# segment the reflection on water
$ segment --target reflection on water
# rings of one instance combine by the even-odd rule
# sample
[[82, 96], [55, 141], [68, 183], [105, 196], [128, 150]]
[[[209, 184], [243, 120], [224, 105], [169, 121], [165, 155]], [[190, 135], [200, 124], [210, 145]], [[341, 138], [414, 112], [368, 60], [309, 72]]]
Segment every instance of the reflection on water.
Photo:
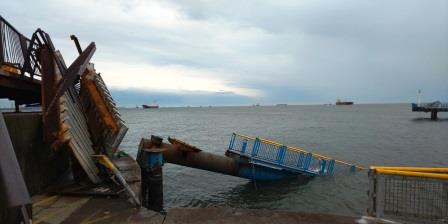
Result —
[[417, 117], [419, 118], [413, 118], [412, 121], [417, 122], [447, 122], [448, 120], [448, 118], [439, 118], [436, 120], [432, 120], [429, 118], [421, 117]]
[[254, 182], [252, 181], [236, 186], [227, 192], [222, 192], [218, 195], [226, 202], [224, 206], [235, 207], [240, 207], [242, 206], [252, 208], [257, 208], [257, 206], [253, 207], [252, 204], [261, 204], [264, 202], [269, 202], [283, 199], [289, 196], [289, 194], [297, 190], [301, 186], [306, 184], [310, 181], [297, 178], [298, 179], [291, 179], [274, 182], [271, 181], [267, 182]]

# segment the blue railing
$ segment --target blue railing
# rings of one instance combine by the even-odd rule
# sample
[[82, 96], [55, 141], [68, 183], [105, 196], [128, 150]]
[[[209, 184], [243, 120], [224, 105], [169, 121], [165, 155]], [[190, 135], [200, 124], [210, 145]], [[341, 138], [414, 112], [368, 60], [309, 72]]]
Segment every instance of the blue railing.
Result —
[[246, 135], [233, 133], [229, 144], [228, 151], [238, 154], [241, 156], [248, 157], [252, 163], [286, 170], [299, 173], [310, 176], [318, 176], [333, 175], [336, 163], [351, 167], [351, 169], [364, 169], [363, 167], [352, 164], [317, 154], [312, 153], [296, 147], [286, 146], [282, 144], [272, 141], [255, 137], [251, 137]]

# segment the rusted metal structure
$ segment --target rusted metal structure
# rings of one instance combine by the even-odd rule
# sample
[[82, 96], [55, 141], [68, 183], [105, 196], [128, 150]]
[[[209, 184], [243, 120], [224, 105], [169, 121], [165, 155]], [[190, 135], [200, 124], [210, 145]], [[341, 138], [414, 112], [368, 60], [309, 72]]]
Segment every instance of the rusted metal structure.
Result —
[[[90, 61], [96, 49], [95, 43], [91, 43], [83, 50], [78, 40], [73, 34], [70, 39], [74, 40], [79, 56], [68, 67], [60, 53], [55, 47], [49, 35], [40, 29], [36, 30], [29, 40], [2, 17], [0, 17], [0, 98], [6, 98], [15, 101], [17, 111], [20, 104], [40, 103], [42, 111], [42, 124], [43, 141], [55, 151], [64, 150], [69, 150], [73, 158], [73, 169], [81, 168], [86, 177], [94, 184], [106, 181], [108, 176], [116, 176], [125, 188], [127, 183], [120, 176], [117, 169], [111, 169], [116, 172], [109, 173], [104, 171], [104, 161], [114, 161], [108, 159], [113, 157], [127, 130], [125, 123], [122, 119], [110, 94], [99, 73], [95, 71], [94, 66]], [[135, 204], [140, 204], [134, 195]], [[109, 168], [115, 166], [105, 166]]]
[[92, 133], [92, 138], [96, 146], [95, 151], [97, 153], [102, 153], [113, 156], [126, 133], [128, 129], [123, 121], [114, 101], [103, 80], [99, 73], [96, 72], [93, 66], [89, 66], [83, 75], [81, 80], [80, 97], [83, 105], [83, 109], [87, 119], [87, 124], [91, 130], [98, 130]]
[[155, 211], [163, 211], [163, 175], [162, 168], [164, 161], [162, 154], [166, 149], [162, 147], [162, 143], [163, 139], [157, 136], [151, 136], [150, 140], [142, 138], [139, 146], [137, 158], [138, 163], [141, 169], [141, 192], [142, 206]]

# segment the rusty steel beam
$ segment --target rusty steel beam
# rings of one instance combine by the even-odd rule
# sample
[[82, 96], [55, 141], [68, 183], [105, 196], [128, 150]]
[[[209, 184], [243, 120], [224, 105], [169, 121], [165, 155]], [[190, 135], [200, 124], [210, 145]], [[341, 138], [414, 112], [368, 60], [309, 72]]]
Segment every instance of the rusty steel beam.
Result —
[[56, 143], [58, 139], [59, 125], [60, 121], [59, 116], [59, 107], [54, 107], [50, 109], [50, 103], [56, 92], [56, 85], [61, 78], [61, 76], [57, 66], [56, 67], [54, 57], [51, 51], [48, 47], [42, 47], [39, 52], [38, 58], [42, 67], [42, 71], [41, 90], [42, 100], [41, 104], [42, 108], [42, 111], [47, 111], [47, 113], [44, 113], [42, 117], [43, 121], [43, 136], [44, 140], [47, 144], [51, 145], [53, 150], [56, 150], [58, 147]]
[[22, 79], [9, 76], [5, 76], [1, 74], [1, 69], [0, 72], [0, 98], [6, 98], [10, 100], [14, 100], [19, 102], [20, 104], [27, 103], [39, 103], [41, 99], [40, 94], [40, 83], [34, 82], [26, 81]]
[[35, 94], [40, 93], [40, 87], [41, 83], [40, 82], [36, 80], [22, 79], [18, 76], [14, 76], [7, 73], [0, 69], [0, 87], [5, 88], [17, 89], [19, 91], [23, 91], [35, 93]]
[[101, 74], [96, 73], [92, 64], [82, 76], [81, 83], [81, 87], [79, 92], [85, 115], [86, 115], [88, 125], [91, 130], [96, 130], [95, 132], [91, 132], [96, 151], [98, 153], [105, 153], [109, 156], [113, 156], [122, 140], [128, 129], [116, 107], [116, 105], [105, 84], [100, 75]]
[[[112, 114], [108, 109], [106, 103], [103, 98], [99, 89], [98, 89], [94, 80], [95, 73], [93, 69], [89, 69], [83, 76], [82, 83], [82, 88], [86, 90], [82, 93], [88, 94], [92, 104], [91, 105], [95, 107], [100, 119], [105, 126], [115, 135], [118, 131], [118, 126]], [[96, 122], [93, 119], [92, 122]]]
[[202, 151], [191, 151], [191, 152], [179, 149], [180, 147], [172, 144], [162, 143], [161, 148], [166, 149], [162, 152], [164, 158], [166, 162], [189, 167], [220, 173], [234, 176], [238, 176], [239, 169], [239, 165], [237, 160], [224, 156], [217, 155], [210, 153]]
[[79, 42], [78, 38], [74, 35], [73, 34], [70, 36], [71, 40], [73, 40], [77, 49], [79, 54], [81, 55], [82, 53], [82, 49]]
[[63, 76], [61, 81], [58, 83], [58, 87], [55, 94], [52, 99], [48, 107], [44, 112], [47, 113], [53, 106], [56, 102], [66, 91], [69, 87], [74, 85], [75, 80], [82, 74], [84, 73], [90, 60], [94, 53], [96, 49], [94, 41], [92, 42], [76, 59], [69, 67], [66, 71], [62, 71]]
[[179, 149], [179, 150], [193, 152], [198, 152], [202, 151], [201, 149], [197, 148], [197, 147], [180, 140], [175, 138], [169, 137], [168, 136], [168, 141]]

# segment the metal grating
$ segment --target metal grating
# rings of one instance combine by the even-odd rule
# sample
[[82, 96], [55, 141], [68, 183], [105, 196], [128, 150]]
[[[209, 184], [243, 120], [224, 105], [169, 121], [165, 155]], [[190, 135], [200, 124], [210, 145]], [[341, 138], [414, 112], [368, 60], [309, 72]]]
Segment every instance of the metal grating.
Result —
[[369, 195], [370, 200], [369, 213], [374, 216], [398, 220], [406, 220], [417, 223], [448, 223], [448, 180], [442, 179], [435, 179], [424, 177], [420, 177], [393, 175], [384, 175], [371, 172], [371, 185]]
[[330, 158], [326, 159], [319, 155], [308, 152], [303, 150], [299, 151], [296, 149], [267, 140], [246, 136], [233, 133], [229, 146], [228, 151], [239, 154], [239, 155], [249, 157], [253, 162], [260, 163], [285, 169], [295, 172], [299, 172], [305, 174], [313, 176], [317, 175], [322, 176], [333, 174], [335, 160]]
[[128, 129], [118, 110], [114, 101], [107, 87], [99, 74], [94, 71], [93, 64], [91, 64], [88, 70], [82, 77], [80, 92], [79, 91], [82, 105], [87, 118], [89, 128], [96, 131], [91, 133], [96, 152], [99, 153], [104, 153], [112, 157], [118, 148]]
[[99, 183], [100, 179], [98, 175], [99, 171], [96, 166], [93, 156], [95, 153], [92, 147], [92, 144], [86, 121], [80, 105], [79, 99], [74, 88], [70, 87], [66, 93], [60, 98], [60, 114], [63, 134], [63, 139], [66, 139], [72, 152], [90, 179], [94, 183]]

